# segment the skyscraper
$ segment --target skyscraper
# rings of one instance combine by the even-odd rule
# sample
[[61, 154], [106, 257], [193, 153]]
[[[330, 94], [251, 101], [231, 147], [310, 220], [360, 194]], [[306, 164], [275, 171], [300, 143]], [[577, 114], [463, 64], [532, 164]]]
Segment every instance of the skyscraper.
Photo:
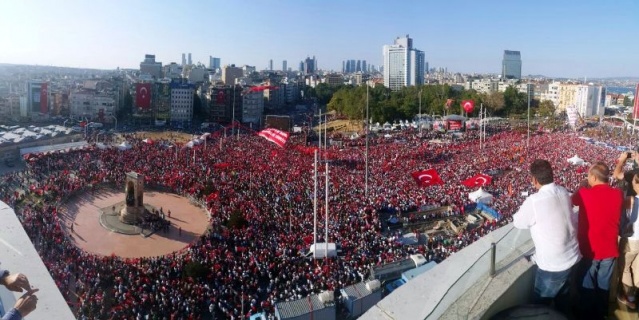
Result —
[[503, 58], [502, 63], [502, 79], [521, 79], [521, 71], [522, 63], [521, 58], [520, 51], [516, 51], [504, 50]]
[[192, 65], [191, 53], [188, 53], [188, 65]]
[[316, 60], [314, 55], [313, 58], [308, 57], [304, 60], [303, 65], [303, 72], [306, 74], [314, 74], [316, 71]]
[[283, 60], [282, 65], [282, 71], [286, 72], [287, 70], [287, 60]]
[[182, 53], [182, 66], [183, 68], [186, 64], [186, 57], [185, 53]]
[[356, 66], [355, 68], [355, 72], [360, 72], [362, 71], [361, 64], [361, 60], [357, 60]]
[[424, 83], [425, 55], [423, 51], [413, 48], [412, 39], [408, 35], [401, 37], [396, 38], [393, 45], [384, 45], [383, 49], [384, 69], [384, 85], [392, 90], [398, 90], [405, 86], [409, 86], [420, 85]]
[[209, 68], [215, 70], [215, 69], [219, 69], [221, 66], [221, 59], [219, 58], [214, 57], [210, 56], [209, 59]]
[[140, 70], [142, 74], [147, 74], [152, 76], [158, 79], [162, 77], [162, 66], [161, 62], [156, 62], [155, 59], [155, 55], [147, 54], [146, 53], [144, 61], [140, 63]]
[[271, 58], [269, 61], [269, 70], [272, 71], [273, 69], [273, 61]]
[[369, 72], [368, 71], [367, 67], [367, 63], [366, 60], [362, 60], [362, 66], [361, 71], [365, 73]]

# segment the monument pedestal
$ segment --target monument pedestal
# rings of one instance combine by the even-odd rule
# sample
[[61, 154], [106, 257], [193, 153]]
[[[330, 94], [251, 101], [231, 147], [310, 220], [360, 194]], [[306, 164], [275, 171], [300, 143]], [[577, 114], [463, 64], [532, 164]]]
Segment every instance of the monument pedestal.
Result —
[[119, 219], [122, 223], [134, 225], [141, 221], [145, 211], [145, 207], [126, 206], [120, 210]]
[[125, 191], [125, 205], [120, 212], [119, 220], [123, 223], [132, 225], [136, 224], [142, 219], [146, 209], [144, 206], [143, 198], [144, 188], [144, 176], [135, 172], [130, 172], [126, 174]]

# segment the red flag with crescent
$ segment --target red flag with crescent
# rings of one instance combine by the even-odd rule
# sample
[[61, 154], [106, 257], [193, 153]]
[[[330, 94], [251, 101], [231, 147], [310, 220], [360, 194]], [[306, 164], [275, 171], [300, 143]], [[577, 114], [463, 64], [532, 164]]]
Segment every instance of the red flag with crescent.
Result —
[[40, 112], [43, 113], [47, 113], [48, 111], [48, 83], [42, 83], [41, 87], [40, 96]]
[[467, 113], [471, 113], [474, 109], [474, 101], [472, 100], [463, 100], [462, 102], [462, 106], [463, 110]]
[[219, 104], [224, 104], [225, 96], [224, 92], [223, 90], [219, 90], [217, 93], [216, 98], [216, 103]]
[[443, 182], [435, 169], [428, 169], [426, 170], [422, 170], [411, 173], [411, 175], [418, 185], [419, 186], [423, 187], [440, 184], [443, 184]]
[[462, 184], [470, 188], [478, 186], [481, 186], [489, 184], [492, 182], [492, 177], [488, 175], [482, 174], [478, 174], [476, 175], [463, 181]]
[[150, 108], [151, 100], [151, 84], [149, 83], [139, 83], [137, 84], [136, 85], [136, 106], [139, 108], [146, 109]]

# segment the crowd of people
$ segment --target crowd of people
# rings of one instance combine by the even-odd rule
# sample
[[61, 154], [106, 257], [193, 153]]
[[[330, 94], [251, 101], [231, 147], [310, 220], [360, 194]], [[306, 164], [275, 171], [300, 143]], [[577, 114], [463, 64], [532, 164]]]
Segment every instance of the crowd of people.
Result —
[[[132, 136], [124, 136], [133, 145], [131, 150], [91, 148], [29, 157], [27, 169], [0, 177], [0, 199], [14, 208], [55, 281], [79, 319], [196, 319], [209, 311], [222, 318], [234, 318], [259, 312], [272, 316], [274, 303], [298, 299], [323, 290], [334, 290], [368, 279], [370, 266], [396, 261], [417, 253], [423, 253], [429, 260], [440, 261], [509, 221], [524, 199], [521, 194], [533, 191], [527, 169], [532, 158], [547, 158], [555, 169], [557, 183], [575, 191], [583, 177], [583, 171], [565, 160], [576, 155], [589, 162], [602, 160], [613, 165], [618, 151], [588, 143], [573, 132], [534, 134], [528, 142], [525, 134], [504, 127], [491, 133], [480, 148], [477, 132], [468, 131], [463, 138], [450, 140], [441, 133], [427, 132], [420, 138], [415, 130], [396, 133], [390, 138], [380, 136], [370, 140], [368, 197], [365, 190], [365, 155], [361, 137], [343, 148], [331, 147], [319, 153], [329, 164], [328, 240], [318, 231], [317, 242], [338, 242], [343, 255], [328, 261], [310, 259], [304, 256], [313, 240], [313, 222], [314, 166], [312, 153], [304, 152], [294, 136], [283, 149], [255, 135], [224, 138], [212, 135], [213, 142], [187, 149], [163, 140], [150, 144]], [[210, 215], [210, 227], [205, 234], [182, 250], [162, 257], [130, 259], [87, 253], [76, 247], [58, 217], [60, 208], [74, 195], [93, 189], [101, 184], [124, 185], [125, 172], [134, 171], [144, 174], [147, 185], [167, 188], [178, 194], [190, 197], [205, 205]], [[460, 183], [479, 172], [493, 175], [492, 183], [483, 187], [495, 197], [492, 207], [500, 213], [501, 218], [450, 237], [431, 237], [426, 245], [404, 246], [393, 236], [382, 232], [382, 213], [404, 214], [426, 207], [451, 206], [447, 215], [461, 215], [469, 200], [468, 193], [474, 190]], [[444, 184], [419, 187], [410, 175], [414, 170], [436, 169]], [[321, 190], [318, 205], [318, 230], [324, 230], [324, 198]], [[239, 212], [247, 222], [243, 227], [230, 227], [228, 221]], [[208, 271], [198, 276], [187, 275], [186, 270], [196, 263]], [[626, 138], [607, 135], [610, 142], [622, 144]], [[324, 190], [325, 176], [318, 179], [318, 189]]]

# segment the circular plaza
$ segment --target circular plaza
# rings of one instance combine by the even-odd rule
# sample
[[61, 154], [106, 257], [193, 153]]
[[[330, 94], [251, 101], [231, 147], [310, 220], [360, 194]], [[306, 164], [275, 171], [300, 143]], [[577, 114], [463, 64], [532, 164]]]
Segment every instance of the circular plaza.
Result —
[[67, 201], [59, 211], [61, 226], [75, 245], [87, 252], [107, 256], [113, 255], [125, 258], [134, 258], [160, 256], [181, 250], [201, 236], [206, 230], [208, 223], [208, 218], [204, 209], [190, 203], [187, 198], [171, 193], [148, 190], [144, 193], [144, 205], [162, 212], [168, 226], [157, 230], [119, 223], [117, 217], [110, 212], [117, 210], [112, 208], [122, 206], [125, 198], [124, 192], [111, 188], [100, 188], [94, 192], [88, 191], [73, 197]]

